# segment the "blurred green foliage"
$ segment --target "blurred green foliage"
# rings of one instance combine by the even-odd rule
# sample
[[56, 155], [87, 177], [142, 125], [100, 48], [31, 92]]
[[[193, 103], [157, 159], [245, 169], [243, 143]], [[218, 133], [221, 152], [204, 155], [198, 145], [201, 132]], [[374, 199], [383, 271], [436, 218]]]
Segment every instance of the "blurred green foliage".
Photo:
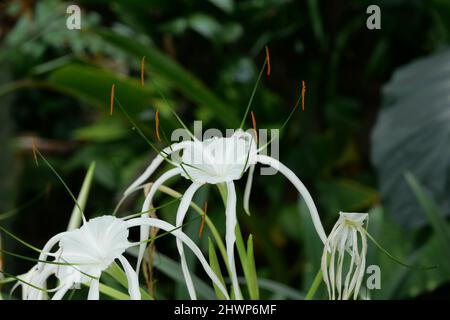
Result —
[[[116, 84], [116, 95], [151, 141], [156, 141], [154, 126], [155, 110], [160, 109], [161, 125], [167, 133], [180, 126], [168, 108], [174, 108], [187, 125], [199, 118], [205, 127], [236, 128], [247, 104], [260, 67], [265, 59], [264, 46], [270, 47], [272, 73], [259, 85], [252, 108], [259, 128], [278, 128], [285, 119], [300, 93], [302, 79], [307, 82], [305, 111], [296, 114], [281, 134], [280, 159], [301, 177], [313, 194], [327, 230], [334, 224], [339, 211], [370, 211], [370, 233], [398, 258], [422, 265], [437, 264], [441, 256], [433, 229], [426, 225], [407, 230], [392, 220], [391, 215], [408, 216], [408, 212], [386, 212], [378, 190], [377, 175], [370, 161], [371, 146], [369, 137], [379, 109], [382, 87], [396, 69], [418, 57], [431, 54], [447, 46], [450, 39], [450, 2], [442, 0], [351, 1], [235, 0], [182, 1], [77, 0], [82, 9], [82, 30], [67, 30], [65, 24], [67, 3], [55, 0], [6, 1], [1, 4], [0, 61], [0, 128], [14, 126], [14, 161], [6, 152], [7, 138], [1, 133], [1, 168], [9, 168], [0, 181], [0, 198], [17, 193], [16, 205], [22, 203], [45, 188], [49, 181], [53, 189], [46, 199], [9, 221], [26, 240], [40, 246], [53, 234], [62, 230], [70, 217], [72, 202], [48, 168], [34, 166], [29, 136], [37, 137], [38, 145], [74, 190], [79, 190], [85, 173], [91, 162], [96, 161], [94, 182], [86, 211], [93, 215], [111, 212], [127, 184], [143, 170], [154, 154], [118, 109], [109, 115], [110, 84]], [[299, 298], [310, 285], [320, 265], [321, 245], [310, 224], [307, 211], [285, 179], [278, 175], [255, 178], [251, 204], [252, 217], [247, 217], [239, 205], [238, 213], [244, 238], [253, 235], [254, 254], [262, 298]], [[370, 292], [372, 298], [401, 298], [434, 295], [448, 297], [448, 275], [441, 270], [426, 273], [404, 269], [371, 247], [368, 264], [378, 263], [382, 270], [382, 290]], [[157, 298], [187, 298], [186, 290], [179, 280], [175, 286], [164, 278], [177, 278], [176, 263], [161, 254], [157, 260]], [[209, 215], [218, 226], [224, 225], [223, 208], [217, 192], [206, 188], [195, 199], [198, 204], [209, 198]], [[382, 30], [369, 31], [366, 27], [366, 7], [378, 3], [382, 13]], [[122, 212], [138, 212], [142, 196], [125, 202]], [[7, 260], [5, 268], [15, 274], [25, 271], [28, 266]], [[175, 206], [160, 210], [157, 214], [173, 222]], [[145, 58], [145, 86], [140, 85], [140, 59]], [[197, 240], [205, 252], [210, 250], [207, 233]], [[174, 244], [160, 242], [157, 249], [174, 252]], [[197, 239], [198, 224], [186, 227], [188, 234]], [[185, 180], [172, 181], [177, 190], [185, 190]], [[9, 244], [11, 250], [27, 255], [26, 249]], [[3, 177], [14, 178], [16, 183], [7, 185]], [[327, 298], [322, 287], [315, 297]], [[237, 190], [244, 191], [240, 182]]]

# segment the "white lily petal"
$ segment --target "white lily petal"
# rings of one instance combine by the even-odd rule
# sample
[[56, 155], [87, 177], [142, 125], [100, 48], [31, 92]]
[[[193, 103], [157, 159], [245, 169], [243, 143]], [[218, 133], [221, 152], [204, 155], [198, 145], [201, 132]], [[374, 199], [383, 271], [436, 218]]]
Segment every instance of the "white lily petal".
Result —
[[[154, 196], [160, 186], [169, 179], [181, 173], [179, 168], [175, 168], [168, 171], [163, 174], [152, 184], [150, 189], [146, 197], [142, 208], [142, 212], [147, 212], [143, 214], [142, 213], [142, 217], [148, 217], [149, 215], [148, 210], [150, 210]], [[139, 249], [139, 253], [136, 266], [136, 272], [139, 276], [140, 267], [145, 253], [145, 248], [147, 247], [147, 243], [141, 243]], [[140, 242], [144, 241], [149, 238], [150, 230], [146, 226], [141, 226], [140, 231]]]
[[323, 279], [326, 285], [329, 297], [331, 300], [331, 286], [329, 278], [328, 269], [328, 261], [327, 263], [328, 255], [328, 251], [332, 251], [328, 249], [331, 240], [327, 239], [326, 243], [325, 243], [321, 261], [321, 267]]
[[[352, 275], [355, 264], [356, 254], [352, 254], [351, 257], [351, 259], [348, 271], [345, 279], [344, 288], [344, 294], [343, 292], [344, 299], [348, 299], [350, 292], [350, 280]], [[353, 240], [353, 251], [357, 250], [357, 239], [354, 235]], [[355, 230], [352, 231], [355, 233]]]
[[338, 253], [337, 265], [336, 274], [336, 284], [338, 296], [337, 300], [341, 300], [342, 294], [342, 280], [343, 266], [345, 250], [339, 250]]
[[[49, 277], [56, 272], [57, 265], [45, 264], [42, 269], [31, 278], [29, 282], [33, 285], [39, 288], [46, 289], [46, 282]], [[30, 287], [25, 283], [24, 285], [29, 287], [27, 291], [28, 295], [27, 300], [43, 300], [47, 298], [47, 293], [41, 290], [35, 289], [37, 288]]]
[[128, 227], [140, 226], [144, 225], [150, 227], [156, 227], [165, 231], [170, 232], [176, 237], [182, 240], [186, 246], [190, 248], [195, 255], [196, 255], [204, 269], [210, 278], [219, 289], [226, 298], [229, 299], [229, 296], [225, 288], [211, 268], [198, 247], [188, 236], [178, 229], [174, 230], [176, 227], [162, 220], [153, 218], [136, 218], [127, 221]]
[[257, 155], [257, 162], [263, 164], [268, 165], [276, 169], [282, 173], [297, 189], [304, 199], [307, 206], [310, 212], [311, 217], [315, 228], [319, 236], [323, 243], [325, 243], [327, 238], [323, 227], [316, 207], [312, 198], [310, 194], [304, 185], [296, 175], [287, 167], [277, 160], [271, 157], [262, 155]]
[[61, 300], [67, 292], [71, 287], [71, 285], [69, 284], [64, 284], [56, 291], [57, 292], [53, 295], [52, 300]]
[[90, 286], [88, 296], [88, 300], [99, 300], [99, 280], [97, 279], [92, 279], [90, 283]]
[[[62, 232], [54, 236], [46, 243], [39, 256], [39, 260], [44, 261], [46, 260], [51, 250], [67, 233], [68, 232]], [[40, 271], [42, 271], [43, 265], [46, 263], [42, 262], [38, 262], [37, 266]]]
[[168, 147], [162, 150], [154, 159], [144, 172], [125, 190], [124, 195], [126, 196], [130, 194], [140, 187], [154, 172], [161, 164], [164, 160], [164, 157], [166, 157], [177, 151], [179, 151], [192, 143], [191, 141], [184, 141], [179, 143], [175, 143]]
[[124, 256], [119, 256], [118, 258], [122, 265], [126, 274], [128, 283], [128, 290], [131, 300], [141, 300], [141, 296], [139, 284], [138, 276], [128, 261]]
[[[366, 262], [365, 258], [362, 258], [361, 264], [361, 268], [359, 274], [357, 274], [357, 279], [355, 288], [354, 293], [354, 299], [357, 299], [359, 291], [361, 286], [365, 271], [365, 266]], [[367, 250], [367, 240], [364, 231], [359, 230], [361, 229], [360, 227], [358, 231], [361, 235], [362, 245], [361, 257], [365, 257]]]
[[335, 257], [336, 249], [335, 245], [332, 249], [329, 265], [329, 267], [330, 281], [332, 285], [331, 288], [331, 294], [332, 292], [331, 299], [334, 300], [335, 300]]
[[248, 215], [250, 215], [249, 207], [249, 203], [252, 186], [253, 177], [255, 166], [254, 164], [250, 166], [248, 176], [244, 193], [244, 200], [243, 204], [244, 210], [247, 214]]
[[[364, 228], [364, 224], [368, 218], [368, 214], [364, 213], [350, 213], [340, 212], [338, 219], [326, 241], [323, 253], [321, 266], [324, 277], [323, 278], [328, 290], [330, 299], [336, 299], [335, 290], [337, 290], [337, 299], [348, 300], [353, 296], [353, 299], [357, 299], [364, 275], [366, 263], [367, 245], [367, 240]], [[351, 257], [350, 263], [344, 263], [346, 253]], [[359, 248], [359, 235], [361, 239], [362, 249]], [[345, 267], [345, 279], [343, 283], [342, 279], [344, 272]], [[330, 260], [328, 266], [326, 260], [330, 255]], [[336, 251], [338, 255], [336, 262]]]
[[227, 194], [226, 213], [225, 211], [226, 219], [226, 248], [229, 266], [231, 275], [231, 279], [234, 291], [235, 297], [237, 300], [241, 300], [242, 298], [239, 288], [236, 269], [234, 259], [234, 247], [236, 240], [236, 234], [235, 234], [237, 222], [236, 211], [236, 193], [235, 188], [233, 182], [227, 182]]
[[[181, 202], [178, 208], [176, 216], [176, 227], [182, 226], [190, 204], [196, 191], [202, 186], [202, 184], [192, 183], [186, 191], [182, 197]], [[176, 240], [177, 248], [179, 252], [181, 260], [181, 264], [182, 270], [188, 290], [191, 300], [196, 300], [197, 299], [194, 286], [187, 264], [186, 258], [184, 253], [183, 244], [181, 240], [177, 238]]]

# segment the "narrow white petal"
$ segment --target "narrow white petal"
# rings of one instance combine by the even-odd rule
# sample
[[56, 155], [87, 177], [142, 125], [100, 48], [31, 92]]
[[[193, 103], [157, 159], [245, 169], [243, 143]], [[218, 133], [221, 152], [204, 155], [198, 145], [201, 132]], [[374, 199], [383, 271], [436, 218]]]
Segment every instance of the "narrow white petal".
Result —
[[[351, 259], [350, 263], [345, 280], [344, 287], [344, 294], [343, 292], [344, 299], [348, 299], [351, 292], [350, 289], [350, 281], [353, 271], [355, 264], [355, 260], [357, 255], [353, 253], [352, 255], [351, 253]], [[357, 239], [355, 235], [356, 234], [355, 230], [353, 230], [353, 234], [354, 234], [353, 238], [352, 249], [354, 251], [357, 245]], [[355, 243], [356, 240], [356, 245]]]
[[331, 287], [331, 299], [334, 300], [335, 300], [335, 262], [336, 246], [333, 246], [330, 259], [329, 271]]
[[184, 142], [172, 144], [171, 146], [167, 147], [160, 152], [154, 159], [144, 172], [125, 190], [124, 195], [126, 196], [130, 194], [140, 187], [154, 172], [161, 164], [164, 160], [164, 157], [166, 157], [173, 153], [182, 149], [189, 145], [192, 141], [182, 141]]
[[205, 271], [214, 283], [219, 289], [226, 298], [229, 299], [229, 296], [225, 288], [211, 268], [198, 247], [188, 236], [178, 229], [174, 230], [176, 227], [162, 220], [153, 218], [136, 218], [126, 221], [129, 227], [139, 226], [143, 226], [156, 227], [165, 231], [170, 232], [176, 237], [182, 240], [187, 247], [189, 247], [199, 260]]
[[[67, 232], [63, 232], [54, 236], [46, 243], [39, 256], [39, 260], [45, 261], [50, 253], [51, 249], [67, 234]], [[43, 262], [38, 262], [37, 266], [40, 271], [42, 271], [42, 269], [45, 263]]]
[[118, 258], [122, 265], [126, 274], [128, 283], [128, 290], [131, 300], [141, 300], [141, 296], [138, 277], [137, 273], [135, 272], [130, 264], [127, 259], [123, 256], [119, 256], [119, 258]]
[[262, 155], [258, 155], [257, 162], [263, 164], [268, 165], [280, 171], [297, 189], [304, 199], [307, 206], [310, 212], [311, 217], [316, 230], [319, 236], [323, 243], [325, 243], [327, 238], [323, 227], [316, 207], [312, 198], [310, 194], [304, 185], [296, 175], [287, 167], [277, 160], [271, 157]]
[[236, 193], [235, 188], [233, 182], [227, 182], [227, 190], [226, 217], [226, 248], [231, 276], [231, 279], [234, 291], [235, 297], [238, 301], [242, 299], [239, 289], [236, 268], [234, 260], [234, 247], [236, 239], [235, 231], [237, 223], [236, 212]]
[[351, 274], [351, 278], [348, 290], [348, 298], [349, 300], [351, 294], [354, 290], [357, 284], [358, 276], [360, 272], [361, 268], [361, 257], [358, 251], [358, 242], [357, 233], [356, 229], [351, 231], [356, 235], [353, 237], [352, 248], [352, 254], [355, 258], [355, 263], [356, 267], [352, 275]]
[[336, 276], [336, 284], [338, 295], [338, 300], [341, 300], [342, 296], [342, 278], [343, 266], [345, 250], [339, 250], [338, 253], [337, 267]]
[[248, 176], [244, 193], [244, 202], [243, 204], [244, 210], [249, 216], [250, 214], [249, 207], [249, 203], [252, 186], [253, 177], [255, 166], [254, 164], [250, 166]]
[[329, 249], [330, 243], [329, 239], [327, 239], [326, 243], [325, 243], [321, 261], [321, 269], [322, 271], [323, 279], [326, 285], [329, 297], [330, 300], [331, 298], [331, 286], [329, 278], [328, 269], [328, 259], [329, 251], [331, 251], [331, 249]]
[[[175, 168], [166, 172], [157, 179], [152, 185], [146, 197], [142, 208], [142, 212], [148, 212], [143, 214], [142, 213], [142, 217], [148, 217], [149, 215], [148, 211], [151, 207], [153, 198], [159, 187], [165, 182], [169, 179], [179, 174], [181, 169]], [[140, 267], [145, 251], [146, 246], [147, 248], [147, 243], [141, 243], [139, 249], [139, 253], [136, 268], [136, 272], [139, 276]], [[140, 229], [140, 242], [144, 241], [149, 238], [150, 231], [148, 227], [142, 226]]]
[[97, 279], [92, 279], [90, 285], [88, 296], [88, 300], [99, 300], [99, 280]]
[[357, 299], [359, 291], [361, 286], [365, 271], [366, 258], [367, 248], [367, 240], [364, 231], [359, 230], [357, 231], [361, 234], [362, 248], [360, 256], [361, 260], [360, 272], [357, 276], [357, 280], [354, 293], [354, 299]]
[[[46, 283], [47, 279], [56, 271], [57, 266], [50, 264], [45, 264], [42, 269], [31, 277], [29, 282], [33, 285], [39, 288], [45, 289], [47, 288]], [[28, 287], [27, 292], [27, 300], [46, 300], [47, 296], [46, 292], [37, 289], [24, 284], [24, 285]]]
[[[176, 218], [176, 227], [182, 226], [190, 204], [196, 191], [202, 186], [202, 184], [192, 183], [186, 191], [182, 197], [180, 204], [177, 211]], [[177, 238], [176, 240], [177, 248], [179, 252], [181, 260], [181, 264], [182, 270], [188, 290], [191, 300], [196, 300], [197, 299], [194, 286], [188, 267], [185, 255], [184, 253], [183, 244], [181, 240]]]
[[67, 284], [63, 284], [60, 289], [58, 289], [54, 295], [53, 294], [52, 300], [61, 300], [67, 292], [71, 287], [71, 285]]

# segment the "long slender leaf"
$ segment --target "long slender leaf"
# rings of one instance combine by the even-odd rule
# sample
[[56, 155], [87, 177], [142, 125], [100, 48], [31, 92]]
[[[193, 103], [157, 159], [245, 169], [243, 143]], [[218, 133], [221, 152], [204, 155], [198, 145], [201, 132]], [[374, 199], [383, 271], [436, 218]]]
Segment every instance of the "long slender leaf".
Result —
[[[118, 264], [114, 262], [106, 271], [107, 275], [108, 274], [121, 284], [124, 288], [128, 288], [128, 281], [125, 272], [120, 268]], [[142, 288], [140, 288], [140, 292], [143, 300], [154, 300], [147, 292], [147, 291]]]
[[257, 276], [255, 263], [254, 256], [253, 241], [253, 237], [250, 233], [247, 243], [247, 279], [248, 283], [247, 284], [249, 291], [250, 299], [255, 300], [259, 300], [259, 289]]
[[[414, 193], [428, 220], [438, 238], [442, 250], [442, 254], [447, 255], [449, 262], [450, 260], [450, 231], [446, 222], [437, 205], [424, 190], [419, 181], [415, 178], [413, 174], [409, 172], [405, 172], [405, 178]], [[445, 268], [446, 272], [450, 277], [450, 265], [447, 264], [439, 267]]]
[[[208, 237], [209, 249], [209, 258], [210, 266], [224, 286], [226, 286], [225, 285], [221, 271], [220, 267], [212, 240]], [[213, 283], [216, 294], [219, 299], [223, 300], [227, 299], [225, 297], [217, 286]]]

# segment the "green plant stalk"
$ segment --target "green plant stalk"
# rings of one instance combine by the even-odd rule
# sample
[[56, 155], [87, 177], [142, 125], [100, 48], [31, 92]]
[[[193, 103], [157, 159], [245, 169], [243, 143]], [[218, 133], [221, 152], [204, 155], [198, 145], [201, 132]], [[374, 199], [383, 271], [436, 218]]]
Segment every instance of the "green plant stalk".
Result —
[[95, 170], [95, 162], [92, 162], [90, 165], [87, 173], [84, 180], [79, 194], [77, 200], [80, 207], [75, 205], [71, 215], [67, 229], [68, 231], [73, 230], [79, 228], [82, 218], [82, 212], [85, 208], [86, 204], [93, 178]]
[[305, 297], [305, 300], [312, 300], [322, 281], [323, 277], [323, 275], [321, 269], [319, 269], [313, 281], [311, 286], [308, 291]]

